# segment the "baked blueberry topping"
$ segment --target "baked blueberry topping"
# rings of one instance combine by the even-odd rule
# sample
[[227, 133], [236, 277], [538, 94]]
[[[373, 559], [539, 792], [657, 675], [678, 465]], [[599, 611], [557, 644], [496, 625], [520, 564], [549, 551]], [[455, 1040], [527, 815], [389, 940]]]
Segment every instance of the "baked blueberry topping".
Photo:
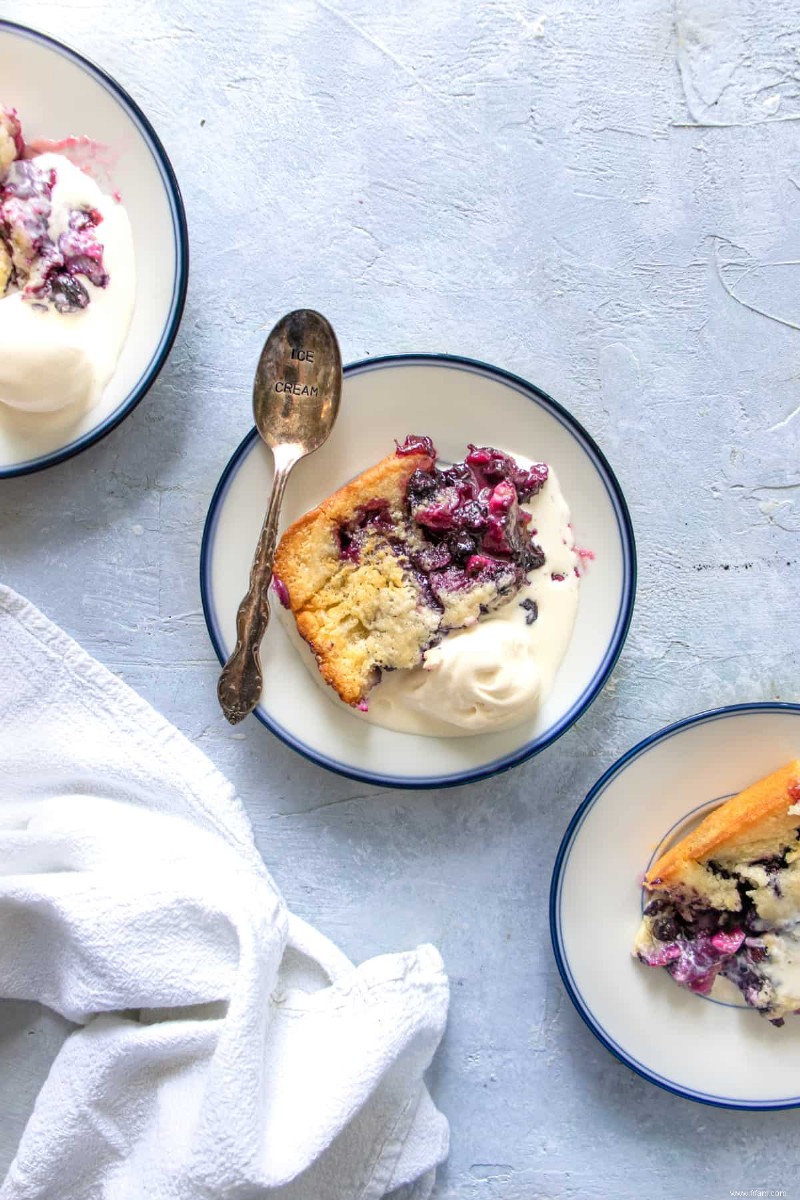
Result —
[[[377, 500], [362, 506], [356, 517], [338, 527], [340, 557], [358, 563], [365, 540], [375, 531], [384, 535], [395, 553], [410, 564], [426, 604], [442, 609], [455, 594], [488, 587], [498, 598], [513, 595], [523, 585], [529, 572], [544, 565], [544, 555], [529, 529], [530, 515], [519, 508], [546, 483], [548, 469], [543, 463], [522, 469], [511, 456], [492, 448], [469, 446], [466, 460], [442, 467], [436, 466], [436, 451], [430, 438], [411, 435], [397, 446], [396, 455], [425, 454], [434, 461], [430, 469], [416, 469], [407, 483], [407, 510], [400, 516], [389, 512], [385, 503]], [[538, 614], [534, 600], [525, 601], [526, 622], [532, 624]]]
[[286, 609], [290, 609], [290, 599], [288, 591], [284, 582], [279, 576], [273, 574], [272, 585], [281, 605]]
[[711, 860], [704, 865], [715, 877], [735, 883], [739, 906], [736, 911], [719, 910], [700, 903], [696, 897], [658, 895], [649, 900], [642, 914], [647, 918], [650, 941], [638, 950], [639, 959], [651, 966], [664, 966], [679, 984], [702, 994], [710, 992], [717, 975], [723, 975], [737, 986], [749, 1005], [768, 1013], [774, 988], [762, 965], [768, 960], [769, 952], [761, 936], [768, 927], [756, 909], [753, 895], [757, 885], [747, 876], [756, 869], [766, 872], [767, 882], [777, 896], [781, 895], [780, 881], [792, 847], [787, 846], [782, 853], [754, 860], [736, 869], [729, 869]]
[[398, 457], [403, 457], [413, 454], [423, 453], [428, 455], [434, 459], [437, 457], [437, 452], [430, 438], [423, 436], [408, 435], [402, 444], [396, 443], [396, 453]]
[[12, 283], [24, 284], [37, 257], [48, 254], [52, 247], [48, 232], [52, 193], [56, 180], [56, 171], [44, 170], [32, 161], [17, 160], [11, 164], [0, 184], [0, 234], [13, 264], [14, 272]]
[[674, 942], [680, 935], [680, 928], [675, 917], [668, 916], [657, 919], [653, 924], [652, 931], [655, 938], [664, 942]]
[[394, 529], [394, 522], [386, 500], [377, 499], [369, 501], [358, 509], [355, 517], [339, 526], [338, 534], [341, 558], [355, 562], [359, 561], [361, 549], [366, 531], [371, 529], [390, 535]]
[[534, 464], [529, 468], [521, 468], [510, 456], [490, 447], [477, 447], [470, 445], [466, 463], [477, 477], [485, 479], [487, 483], [498, 483], [506, 479], [510, 479], [516, 490], [519, 501], [525, 503], [538, 493], [548, 478], [548, 467], [545, 463]]
[[531, 625], [538, 619], [538, 606], [536, 601], [531, 598], [526, 598], [519, 604], [526, 612], [525, 619], [527, 625]]
[[[520, 512], [520, 506], [540, 490], [547, 478], [547, 468], [543, 463], [528, 469], [521, 468], [510, 456], [491, 448], [470, 446], [465, 461], [447, 466], [415, 471], [409, 482], [407, 491], [410, 514], [426, 542], [446, 547], [453, 566], [472, 578], [505, 578], [510, 572], [518, 589], [527, 573], [543, 564], [545, 557], [528, 532], [529, 514]], [[411, 441], [431, 443], [429, 439], [405, 439]]]
[[[36, 160], [17, 157], [0, 177], [0, 265], [10, 263], [10, 270], [1, 273], [0, 294], [11, 287], [17, 289], [38, 309], [49, 304], [62, 313], [76, 312], [87, 307], [91, 296], [81, 278], [100, 288], [105, 288], [110, 281], [103, 262], [103, 247], [94, 234], [103, 218], [96, 209], [80, 208], [72, 209], [67, 216], [67, 227], [54, 242], [50, 235], [54, 190], [57, 180], [57, 170], [41, 166]], [[20, 155], [24, 147], [17, 125], [17, 151]]]
[[656, 898], [648, 904], [644, 914], [653, 918], [649, 931], [656, 944], [651, 951], [640, 951], [640, 958], [649, 965], [666, 967], [677, 983], [702, 994], [710, 993], [716, 976], [741, 949], [745, 942], [745, 931], [731, 922], [734, 915], [707, 909], [679, 909], [664, 898]]

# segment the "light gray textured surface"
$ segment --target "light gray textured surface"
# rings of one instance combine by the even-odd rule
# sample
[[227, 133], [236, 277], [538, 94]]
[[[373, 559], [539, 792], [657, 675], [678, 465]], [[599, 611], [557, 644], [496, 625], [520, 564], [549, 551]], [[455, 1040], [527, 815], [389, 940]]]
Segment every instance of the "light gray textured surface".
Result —
[[[800, 112], [798, 4], [757, 5], [754, 0], [430, 0], [423, 4], [361, 0], [224, 0], [204, 7], [178, 0], [61, 5], [7, 0], [2, 13], [59, 35], [107, 67], [146, 109], [171, 155], [187, 202], [193, 261], [186, 315], [172, 356], [150, 396], [110, 438], [64, 466], [0, 486], [0, 573], [178, 725], [234, 780], [251, 814], [263, 854], [291, 904], [358, 958], [432, 939], [442, 950], [453, 982], [450, 1025], [431, 1078], [435, 1096], [452, 1122], [452, 1150], [437, 1199], [727, 1197], [731, 1189], [795, 1187], [798, 1114], [730, 1114], [671, 1097], [634, 1076], [597, 1045], [566, 1000], [551, 955], [545, 908], [552, 861], [571, 812], [597, 777], [632, 742], [690, 711], [737, 700], [797, 697], [800, 498], [800, 255]], [[200, 532], [214, 483], [248, 424], [251, 377], [265, 331], [282, 311], [305, 303], [322, 309], [338, 329], [345, 359], [403, 350], [451, 351], [487, 359], [530, 378], [569, 406], [602, 444], [630, 501], [640, 549], [640, 591], [630, 639], [610, 687], [572, 731], [535, 761], [494, 781], [439, 794], [381, 792], [325, 773], [294, 755], [252, 721], [234, 733], [215, 706], [215, 664], [200, 609], [197, 574]], [[4, 1072], [0, 1121], [8, 1144], [32, 1085], [18, 1066]], [[14, 1063], [24, 1060], [25, 1024], [14, 1009], [8, 1048]]]

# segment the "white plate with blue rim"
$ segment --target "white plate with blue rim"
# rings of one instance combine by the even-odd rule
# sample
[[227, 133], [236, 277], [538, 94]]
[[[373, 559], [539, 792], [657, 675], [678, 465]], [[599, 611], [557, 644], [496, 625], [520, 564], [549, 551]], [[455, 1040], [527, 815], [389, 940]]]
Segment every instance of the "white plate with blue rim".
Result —
[[572, 819], [559, 850], [553, 874], [550, 902], [551, 937], [560, 974], [577, 1011], [602, 1044], [639, 1075], [673, 1093], [710, 1105], [751, 1110], [800, 1107], [800, 1018], [789, 1018], [777, 1029], [746, 1004], [734, 986], [720, 979], [708, 997], [678, 987], [666, 972], [635, 961], [630, 951], [647, 897], [639, 883], [650, 864], [716, 806], [800, 754], [800, 704], [758, 703], [707, 711], [669, 726], [628, 751], [594, 786]]
[[101, 147], [107, 158], [110, 188], [119, 192], [132, 224], [137, 277], [135, 306], [131, 326], [115, 370], [98, 404], [86, 412], [22, 414], [0, 406], [0, 478], [30, 473], [63, 461], [101, 439], [128, 415], [153, 384], [172, 346], [183, 310], [188, 274], [188, 241], [184, 210], [174, 171], [150, 122], [130, 96], [103, 70], [53, 38], [29, 28], [0, 19], [0, 103], [18, 110], [26, 139], [86, 138]]
[[[636, 571], [634, 539], [626, 503], [608, 462], [590, 436], [567, 411], [530, 383], [484, 363], [442, 355], [403, 355], [361, 361], [345, 368], [341, 412], [328, 443], [296, 467], [288, 488], [282, 519], [283, 528], [367, 467], [381, 459], [408, 434], [431, 436], [443, 460], [462, 458], [467, 444], [492, 445], [553, 465], [570, 508], [576, 540], [596, 555], [583, 579], [575, 629], [554, 685], [535, 717], [511, 729], [461, 738], [430, 737], [393, 731], [359, 719], [320, 683], [301, 656], [310, 654], [273, 615], [262, 649], [265, 684], [256, 718], [291, 747], [322, 766], [368, 783], [407, 788], [440, 787], [469, 783], [512, 767], [550, 745], [574, 723], [601, 691], [622, 649], [633, 609]], [[272, 478], [271, 456], [252, 429], [232, 456], [213, 495], [204, 532], [200, 568], [203, 606], [212, 642], [222, 663], [235, 643], [235, 615], [244, 592]]]

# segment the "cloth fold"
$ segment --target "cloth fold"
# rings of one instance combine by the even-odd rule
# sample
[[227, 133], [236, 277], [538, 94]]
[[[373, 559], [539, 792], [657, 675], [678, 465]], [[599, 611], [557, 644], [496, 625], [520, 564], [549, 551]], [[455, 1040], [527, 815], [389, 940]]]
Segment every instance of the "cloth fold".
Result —
[[446, 1021], [448, 988], [440, 957], [431, 945], [354, 965], [322, 935], [290, 913], [256, 851], [248, 820], [229, 783], [183, 736], [20, 597], [0, 586], [0, 998], [39, 1001], [76, 1024], [55, 1058], [0, 1192], [0, 1200], [198, 1200], [274, 1198], [278, 1200], [373, 1200], [397, 1190], [410, 1200], [427, 1200], [437, 1166], [447, 1154], [448, 1128], [422, 1083]]

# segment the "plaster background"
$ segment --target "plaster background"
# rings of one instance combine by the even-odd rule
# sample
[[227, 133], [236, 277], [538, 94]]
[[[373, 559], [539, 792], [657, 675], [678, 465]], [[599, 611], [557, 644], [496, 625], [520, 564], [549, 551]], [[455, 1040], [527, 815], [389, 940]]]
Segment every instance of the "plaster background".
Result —
[[[436, 1191], [438, 1200], [599, 1200], [659, 1195], [695, 1200], [763, 1186], [795, 1194], [797, 1114], [730, 1114], [661, 1093], [614, 1061], [583, 1026], [563, 992], [550, 951], [545, 908], [552, 860], [570, 815], [598, 775], [635, 741], [674, 719], [723, 702], [798, 697], [800, 544], [800, 254], [800, 5], [732, 0], [427, 0], [338, 0], [45, 2], [6, 0], [2, 15], [44, 28], [98, 61], [143, 105], [163, 140], [184, 189], [193, 265], [183, 326], [158, 384], [131, 417], [101, 444], [55, 470], [0, 485], [0, 573], [181, 728], [234, 780], [252, 818], [261, 850], [290, 904], [358, 958], [428, 940], [440, 946], [453, 982], [450, 1024], [431, 1076], [434, 1095], [452, 1123], [452, 1152]], [[251, 722], [234, 732], [218, 714], [214, 688], [217, 669], [200, 608], [196, 561], [207, 504], [225, 461], [248, 427], [252, 375], [263, 338], [278, 314], [306, 303], [327, 313], [339, 333], [345, 360], [398, 351], [444, 351], [480, 357], [530, 378], [572, 409], [605, 449], [630, 503], [640, 554], [640, 589], [631, 635], [610, 686], [578, 725], [534, 762], [492, 781], [450, 792], [406, 794], [365, 787], [315, 769]], [[29, 1048], [57, 1037], [54, 1018], [4, 1004], [0, 1078], [0, 1173], [8, 1161], [38, 1085]]]

